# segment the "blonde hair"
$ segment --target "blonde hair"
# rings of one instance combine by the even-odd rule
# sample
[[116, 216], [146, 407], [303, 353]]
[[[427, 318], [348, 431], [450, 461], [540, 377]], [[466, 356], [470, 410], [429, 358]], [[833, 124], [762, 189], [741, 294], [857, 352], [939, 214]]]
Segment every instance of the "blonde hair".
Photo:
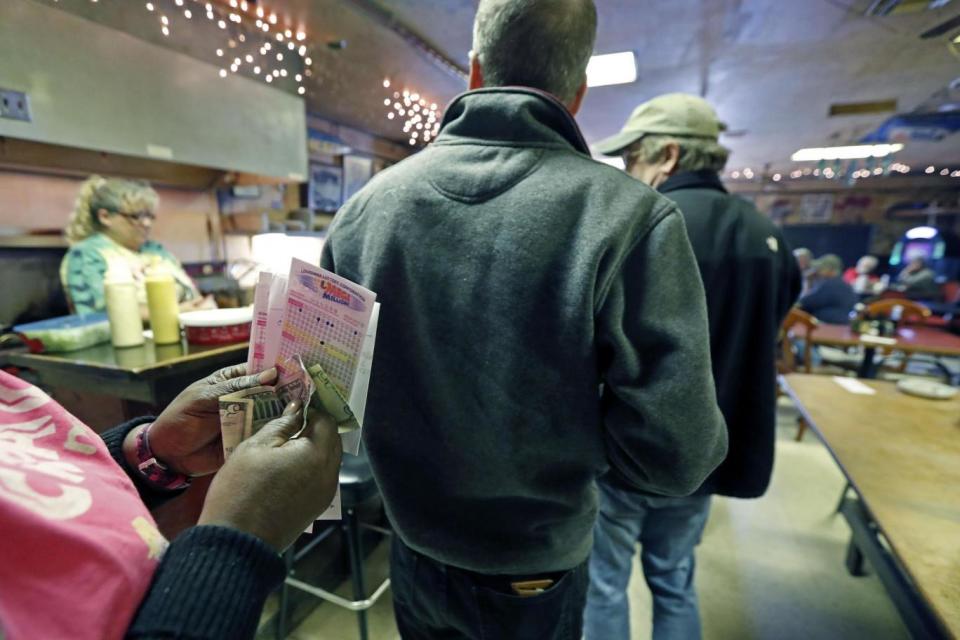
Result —
[[133, 213], [143, 210], [155, 211], [159, 200], [157, 193], [147, 182], [107, 178], [93, 175], [83, 183], [65, 231], [68, 242], [72, 245], [85, 239], [103, 228], [98, 215], [99, 210], [104, 209], [108, 211], [120, 213]]

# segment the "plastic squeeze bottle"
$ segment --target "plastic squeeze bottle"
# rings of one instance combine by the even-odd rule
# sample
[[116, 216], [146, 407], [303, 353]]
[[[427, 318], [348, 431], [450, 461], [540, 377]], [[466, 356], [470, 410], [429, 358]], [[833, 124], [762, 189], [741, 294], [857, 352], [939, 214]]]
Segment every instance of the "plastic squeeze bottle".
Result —
[[156, 269], [148, 272], [146, 279], [146, 289], [150, 323], [154, 336], [154, 344], [168, 344], [179, 343], [181, 339], [180, 334], [179, 311], [176, 289], [176, 283], [172, 275], [167, 270]]
[[129, 268], [124, 265], [111, 265], [108, 269], [104, 279], [104, 293], [111, 334], [111, 341], [114, 347], [120, 348], [138, 346], [144, 344], [143, 329], [137, 293], [137, 288]]

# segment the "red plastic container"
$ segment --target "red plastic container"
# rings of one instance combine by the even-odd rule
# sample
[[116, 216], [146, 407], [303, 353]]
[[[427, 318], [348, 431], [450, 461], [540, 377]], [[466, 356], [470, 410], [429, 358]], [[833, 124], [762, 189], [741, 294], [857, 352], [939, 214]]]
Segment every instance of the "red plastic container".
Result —
[[187, 340], [191, 344], [208, 346], [232, 344], [249, 340], [251, 331], [252, 307], [246, 307], [238, 309], [220, 309], [185, 312], [180, 314], [180, 318]]

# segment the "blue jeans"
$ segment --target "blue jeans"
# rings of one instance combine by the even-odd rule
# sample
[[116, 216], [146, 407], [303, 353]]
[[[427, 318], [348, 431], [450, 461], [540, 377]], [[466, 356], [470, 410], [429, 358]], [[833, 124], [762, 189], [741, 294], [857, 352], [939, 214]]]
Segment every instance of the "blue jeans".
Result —
[[539, 595], [528, 597], [516, 596], [509, 587], [511, 577], [476, 574], [440, 563], [410, 549], [394, 533], [391, 549], [391, 583], [397, 627], [403, 640], [580, 640], [587, 583], [587, 562], [567, 571], [559, 571], [546, 576], [555, 580], [555, 584]]
[[701, 539], [710, 508], [710, 496], [695, 496], [680, 498], [654, 497], [615, 487], [601, 480], [599, 514], [594, 530], [594, 545], [589, 564], [590, 577], [584, 623], [584, 640], [630, 640], [628, 588], [636, 545], [641, 544], [641, 561], [645, 579], [653, 598], [653, 640], [698, 640], [701, 634], [697, 597], [694, 588], [694, 549]]
[[[804, 353], [806, 344], [806, 340], [802, 338], [793, 338], [793, 345], [795, 353], [796, 362], [801, 365], [806, 364], [804, 361]], [[811, 346], [811, 367], [820, 367], [822, 364], [822, 357], [816, 344]]]

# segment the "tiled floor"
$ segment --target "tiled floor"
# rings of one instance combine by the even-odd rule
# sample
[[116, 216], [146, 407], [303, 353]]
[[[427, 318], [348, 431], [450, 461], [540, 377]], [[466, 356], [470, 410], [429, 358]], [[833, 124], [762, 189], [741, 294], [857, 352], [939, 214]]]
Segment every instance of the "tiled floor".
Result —
[[[879, 582], [874, 577], [852, 578], [845, 571], [843, 561], [849, 531], [844, 520], [832, 514], [844, 481], [828, 453], [810, 433], [801, 444], [793, 442], [796, 412], [785, 400], [780, 407], [777, 459], [772, 486], [764, 498], [752, 501], [716, 499], [703, 541], [699, 549], [697, 577], [705, 639], [727, 640], [858, 639], [884, 640], [909, 637]], [[358, 637], [355, 615], [324, 603], [289, 637], [298, 640], [352, 640]], [[633, 639], [650, 638], [650, 602], [637, 565], [630, 587]], [[387, 595], [369, 612], [371, 640], [395, 640], [399, 638], [392, 620], [392, 607]], [[379, 576], [386, 562], [385, 547], [371, 561], [372, 575]]]

